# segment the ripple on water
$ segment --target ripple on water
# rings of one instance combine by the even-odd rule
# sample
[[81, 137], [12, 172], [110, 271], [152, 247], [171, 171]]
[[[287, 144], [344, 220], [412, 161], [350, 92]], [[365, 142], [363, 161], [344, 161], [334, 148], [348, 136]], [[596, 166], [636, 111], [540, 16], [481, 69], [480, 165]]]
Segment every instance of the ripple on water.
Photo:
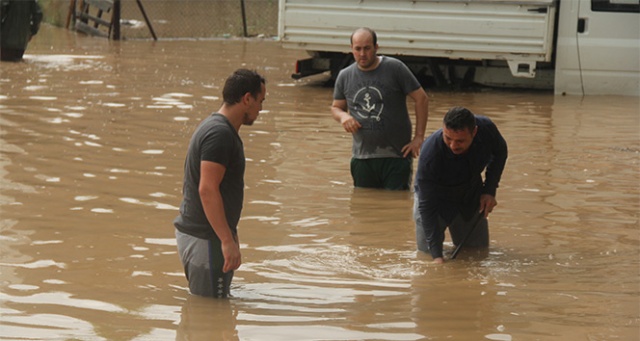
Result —
[[126, 104], [121, 103], [109, 102], [105, 102], [107, 103], [102, 103], [103, 106], [108, 107], [117, 108], [126, 107]]
[[58, 99], [58, 97], [52, 96], [29, 96], [30, 99], [44, 101], [54, 101]]
[[[392, 250], [360, 249], [353, 249], [346, 247], [328, 247], [312, 244], [283, 245], [259, 247], [258, 251], [265, 251], [269, 254], [281, 255], [281, 259], [268, 259], [261, 262], [251, 262], [243, 264], [242, 272], [249, 280], [239, 279], [237, 285], [241, 287], [236, 291], [243, 302], [250, 301], [260, 309], [295, 311], [301, 316], [308, 317], [309, 309], [334, 309], [339, 306], [337, 313], [356, 302], [362, 297], [373, 297], [377, 300], [392, 297], [403, 297], [411, 287], [411, 279], [415, 272], [412, 266], [397, 267], [398, 260], [384, 260], [377, 264], [371, 262], [370, 258], [380, 256], [383, 252], [386, 257], [407, 258], [405, 253]], [[260, 311], [253, 311], [259, 319]], [[272, 310], [268, 318], [274, 317]], [[339, 319], [344, 317], [336, 314]]]
[[152, 149], [148, 150], [143, 150], [142, 152], [143, 154], [154, 155], [160, 155], [164, 153], [164, 151], [163, 150], [159, 150]]
[[93, 195], [81, 195], [83, 196], [78, 196], [74, 197], [74, 200], [79, 201], [87, 201], [94, 200], [100, 197]]
[[113, 209], [99, 208], [93, 208], [89, 211], [96, 213], [103, 213], [105, 214], [114, 213], [114, 211]]
[[14, 296], [4, 293], [0, 293], [0, 300], [16, 303], [29, 304], [47, 304], [86, 309], [108, 312], [124, 313], [127, 310], [117, 305], [96, 300], [74, 298], [72, 294], [64, 292], [47, 292], [45, 293], [36, 293], [30, 296]]
[[66, 268], [67, 266], [65, 263], [57, 262], [53, 260], [38, 260], [33, 262], [27, 263], [0, 263], [0, 265], [4, 266], [21, 268], [32, 269], [38, 269], [52, 267], [56, 267], [62, 269]]
[[290, 340], [294, 341], [316, 340], [320, 339], [329, 340], [377, 340], [400, 341], [420, 340], [425, 338], [424, 335], [408, 332], [371, 332], [351, 330], [346, 328], [324, 325], [311, 325], [305, 324], [303, 328], [298, 324], [271, 326], [273, 325], [251, 325], [243, 324], [237, 326], [238, 334], [241, 339], [257, 339], [286, 341]]
[[120, 201], [127, 203], [133, 204], [153, 207], [157, 209], [164, 210], [179, 210], [179, 208], [173, 205], [164, 203], [156, 202], [158, 201], [145, 202], [138, 199], [125, 197], [123, 198], [119, 198]]
[[92, 323], [73, 317], [56, 314], [31, 314], [27, 315], [18, 311], [2, 311], [2, 339], [7, 340], [56, 340], [77, 339], [106, 340], [97, 334]]
[[175, 238], [145, 238], [145, 243], [155, 245], [162, 245], [177, 246]]
[[104, 84], [104, 81], [98, 80], [90, 80], [86, 81], [79, 81], [78, 83], [82, 85], [99, 85]]

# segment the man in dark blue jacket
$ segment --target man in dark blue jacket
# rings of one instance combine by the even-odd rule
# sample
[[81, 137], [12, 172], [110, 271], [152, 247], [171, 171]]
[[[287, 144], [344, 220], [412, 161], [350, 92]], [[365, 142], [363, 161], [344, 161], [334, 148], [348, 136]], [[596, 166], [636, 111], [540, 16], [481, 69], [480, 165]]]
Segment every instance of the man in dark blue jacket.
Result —
[[38, 33], [43, 16], [43, 14], [37, 0], [0, 0], [0, 18], [1, 22], [0, 41], [1, 48], [0, 51], [0, 59], [3, 61], [21, 61], [28, 44], [32, 37]]
[[[436, 263], [443, 263], [443, 242], [445, 238], [444, 231], [448, 228], [454, 245], [458, 245], [471, 232], [464, 245], [476, 247], [488, 247], [489, 239], [487, 218], [497, 204], [495, 196], [507, 158], [507, 144], [495, 125], [489, 118], [475, 115], [464, 107], [454, 107], [449, 110], [443, 120], [443, 127], [429, 136], [422, 145], [415, 180], [415, 206], [416, 234], [418, 250], [430, 253]], [[486, 169], [484, 181], [481, 173]]]

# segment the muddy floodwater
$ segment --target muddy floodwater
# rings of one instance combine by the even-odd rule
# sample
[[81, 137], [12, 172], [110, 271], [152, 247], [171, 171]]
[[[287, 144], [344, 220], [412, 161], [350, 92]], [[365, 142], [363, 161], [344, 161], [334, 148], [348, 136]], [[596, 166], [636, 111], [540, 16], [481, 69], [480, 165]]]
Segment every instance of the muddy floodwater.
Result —
[[[556, 96], [548, 92], [502, 91], [449, 92], [426, 90], [431, 97], [428, 134], [438, 129], [444, 112], [454, 104], [493, 118], [509, 144], [509, 157], [497, 197], [499, 204], [490, 218], [490, 253], [483, 257], [462, 251], [457, 259], [438, 266], [415, 250], [411, 193], [353, 189], [349, 169], [351, 139], [330, 116], [332, 88], [323, 85], [326, 75], [295, 81], [290, 78], [294, 61], [307, 56], [304, 52], [283, 50], [276, 40], [107, 41], [45, 26], [28, 48], [24, 63], [0, 63], [0, 340], [515, 340], [640, 340], [640, 118], [638, 97], [596, 96], [592, 97]], [[184, 157], [189, 139], [198, 122], [221, 106], [221, 86], [228, 75], [239, 66], [259, 70], [267, 79], [267, 98], [258, 121], [241, 129], [247, 160], [245, 204], [239, 228], [243, 262], [232, 283], [232, 300], [216, 300], [190, 296], [177, 253], [172, 222], [180, 205]], [[447, 236], [446, 251], [453, 249]]]

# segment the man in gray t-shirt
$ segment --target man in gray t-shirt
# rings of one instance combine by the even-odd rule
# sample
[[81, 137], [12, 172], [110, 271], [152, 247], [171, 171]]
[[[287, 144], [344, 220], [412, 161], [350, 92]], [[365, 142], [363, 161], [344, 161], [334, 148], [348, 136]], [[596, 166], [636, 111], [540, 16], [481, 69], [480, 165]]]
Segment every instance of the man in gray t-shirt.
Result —
[[180, 214], [174, 220], [177, 247], [191, 293], [196, 295], [223, 298], [230, 296], [230, 286], [234, 271], [241, 265], [241, 258], [237, 228], [243, 205], [245, 161], [243, 143], [238, 132], [242, 125], [251, 125], [257, 119], [266, 95], [265, 79], [256, 72], [239, 68], [225, 82], [223, 90], [223, 104], [219, 110], [203, 120], [194, 133], [190, 141], [184, 166], [183, 198], [180, 208]]
[[[428, 96], [408, 67], [395, 58], [377, 55], [378, 46], [375, 32], [367, 28], [359, 28], [351, 35], [351, 47], [355, 63], [340, 71], [336, 80], [331, 111], [335, 120], [341, 123], [342, 127], [353, 135], [351, 173], [356, 187], [382, 188], [396, 190], [406, 190], [410, 189], [412, 170], [412, 158], [418, 156], [424, 138], [428, 115]], [[407, 95], [414, 100], [416, 120], [415, 137], [411, 139], [411, 123], [406, 102]]]

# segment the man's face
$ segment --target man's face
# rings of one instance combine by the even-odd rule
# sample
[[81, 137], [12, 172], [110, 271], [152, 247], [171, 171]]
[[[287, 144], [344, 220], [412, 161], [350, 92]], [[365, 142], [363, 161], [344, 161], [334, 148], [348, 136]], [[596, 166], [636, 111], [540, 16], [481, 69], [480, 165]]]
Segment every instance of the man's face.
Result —
[[353, 34], [351, 48], [354, 59], [360, 69], [365, 70], [371, 69], [375, 65], [377, 56], [377, 52], [378, 46], [373, 44], [373, 37], [369, 32], [365, 31], [359, 31]]
[[443, 126], [443, 139], [445, 143], [454, 154], [459, 155], [464, 154], [470, 147], [477, 132], [477, 126], [472, 131], [468, 129], [456, 130], [449, 129], [445, 126]]
[[247, 96], [249, 97], [247, 106], [246, 111], [244, 115], [243, 124], [246, 125], [252, 125], [255, 121], [259, 115], [259, 114], [262, 109], [262, 104], [265, 99], [266, 93], [266, 88], [263, 83], [261, 86], [261, 91], [257, 98], [253, 98], [252, 96]]

